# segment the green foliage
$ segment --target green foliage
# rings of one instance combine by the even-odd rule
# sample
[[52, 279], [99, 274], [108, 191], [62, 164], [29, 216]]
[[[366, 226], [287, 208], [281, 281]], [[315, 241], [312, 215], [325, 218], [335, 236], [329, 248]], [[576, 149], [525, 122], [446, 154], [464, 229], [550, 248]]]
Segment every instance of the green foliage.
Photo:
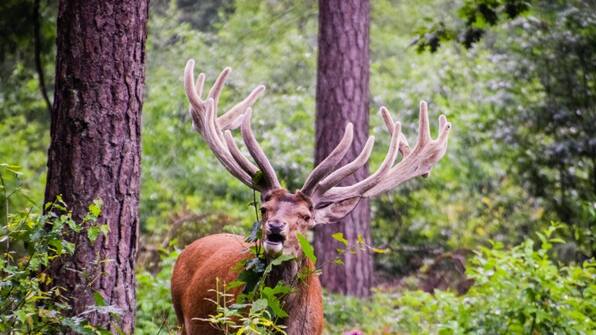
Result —
[[239, 335], [246, 334], [256, 335], [263, 334], [281, 334], [285, 335], [284, 326], [276, 324], [274, 315], [269, 311], [271, 306], [267, 299], [261, 298], [250, 302], [240, 303], [231, 303], [230, 300], [234, 295], [227, 293], [225, 282], [220, 290], [219, 280], [216, 289], [212, 291], [216, 292], [216, 300], [211, 300], [216, 306], [216, 315], [211, 315], [207, 318], [201, 318], [198, 320], [210, 322], [214, 327], [219, 329], [225, 334], [235, 334]]
[[[211, 315], [207, 318], [201, 319], [210, 323], [227, 334], [285, 334], [284, 326], [279, 324], [280, 320], [288, 316], [282, 305], [283, 298], [289, 294], [293, 288], [281, 282], [277, 283], [275, 287], [267, 287], [267, 280], [272, 270], [283, 263], [294, 259], [293, 256], [282, 254], [272, 260], [265, 259], [263, 255], [258, 252], [256, 247], [251, 247], [253, 257], [242, 261], [238, 266], [242, 269], [237, 280], [229, 283], [221, 283], [217, 279], [217, 287], [213, 291], [216, 295], [216, 300], [209, 300], [216, 305], [216, 314]], [[242, 286], [243, 290], [237, 297], [233, 302], [234, 295], [229, 293], [229, 290]]]
[[528, 11], [531, 6], [532, 0], [464, 0], [457, 12], [462, 22], [450, 20], [447, 24], [444, 19], [432, 22], [427, 26], [418, 28], [417, 32], [418, 36], [412, 41], [411, 45], [415, 45], [418, 52], [429, 51], [433, 53], [437, 51], [443, 42], [455, 40], [465, 46], [468, 50], [484, 36], [488, 28], [492, 27], [505, 20], [511, 20]]
[[592, 259], [579, 265], [560, 266], [556, 264], [551, 255], [553, 245], [563, 242], [554, 236], [555, 226], [539, 234], [539, 247], [535, 249], [535, 242], [529, 239], [509, 250], [504, 250], [498, 242], [490, 248], [480, 248], [468, 269], [468, 275], [475, 279], [475, 284], [467, 294], [459, 296], [452, 292], [437, 291], [434, 295], [420, 291], [406, 291], [399, 293], [377, 291], [370, 302], [366, 303], [353, 298], [327, 295], [325, 315], [329, 333], [334, 334], [353, 328], [360, 328], [367, 334], [391, 334], [395, 333], [418, 334], [592, 334], [596, 329], [596, 284], [596, 264]]
[[[63, 201], [59, 196], [55, 202], [46, 204], [44, 213], [37, 213], [37, 209], [24, 207], [22, 211], [6, 211], [0, 230], [0, 332], [4, 334], [39, 334], [62, 333], [68, 331], [74, 331], [81, 334], [107, 334], [107, 332], [97, 329], [88, 323], [83, 316], [70, 316], [68, 301], [61, 293], [62, 289], [53, 285], [53, 280], [46, 271], [55, 258], [72, 256], [75, 251], [75, 245], [65, 239], [66, 235], [80, 233], [83, 229], [83, 224], [95, 227], [94, 223], [101, 212], [100, 204], [96, 202], [89, 206], [89, 212], [81, 223], [75, 222]], [[6, 164], [0, 164], [0, 190], [4, 195], [2, 206], [8, 208], [9, 197], [18, 195], [20, 189], [11, 189], [4, 181], [10, 174], [15, 175], [17, 167]], [[98, 309], [106, 304], [98, 304]], [[90, 311], [97, 306], [89, 306]]]
[[137, 301], [136, 318], [136, 326], [135, 333], [142, 335], [164, 334], [176, 334], [177, 328], [177, 322], [175, 313], [172, 306], [170, 287], [170, 280], [175, 262], [180, 252], [178, 251], [169, 251], [166, 249], [159, 250], [160, 260], [160, 268], [155, 274], [144, 268], [138, 268], [136, 276], [137, 280], [136, 297]]
[[301, 233], [297, 232], [296, 236], [300, 245], [301, 249], [306, 257], [314, 264], [316, 264], [317, 258], [314, 253], [314, 249], [310, 243]]

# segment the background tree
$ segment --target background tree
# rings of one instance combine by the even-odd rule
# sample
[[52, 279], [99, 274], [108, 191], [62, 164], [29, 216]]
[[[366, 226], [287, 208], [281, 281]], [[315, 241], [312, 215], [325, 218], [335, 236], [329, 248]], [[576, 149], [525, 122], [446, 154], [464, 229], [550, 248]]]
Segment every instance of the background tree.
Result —
[[[344, 159], [344, 163], [353, 160], [362, 149], [368, 136], [369, 55], [369, 1], [319, 0], [318, 68], [317, 73], [316, 106], [316, 134], [315, 165], [322, 161], [335, 147], [341, 138], [346, 122], [354, 123], [354, 144]], [[316, 227], [314, 244], [322, 271], [322, 283], [329, 290], [357, 296], [369, 296], [372, 279], [372, 256], [367, 252], [347, 253], [342, 256], [344, 264], [337, 264], [333, 261], [338, 257], [336, 249], [342, 246], [330, 236], [341, 231], [346, 239], [354, 245], [359, 238], [370, 244], [370, 212], [368, 200], [363, 199], [352, 212], [338, 223]], [[368, 166], [366, 165], [345, 180], [344, 184], [352, 184], [368, 176]]]
[[[139, 201], [141, 109], [143, 100], [146, 29], [148, 6], [147, 0], [113, 1], [63, 1], [59, 4], [57, 43], [56, 79], [54, 102], [51, 119], [51, 142], [48, 154], [48, 172], [45, 201], [49, 203], [61, 195], [77, 222], [82, 222], [90, 204], [97, 199], [102, 203], [102, 213], [98, 223], [109, 226], [109, 233], [92, 242], [85, 232], [66, 237], [75, 243], [76, 249], [73, 257], [57, 259], [51, 266], [50, 272], [55, 284], [63, 287], [72, 307], [71, 311], [75, 316], [88, 311], [84, 316], [93, 324], [113, 330], [120, 329], [126, 333], [132, 333], [134, 324], [135, 298], [135, 263], [139, 223], [138, 205]], [[106, 313], [91, 308], [100, 300], [113, 307]]]

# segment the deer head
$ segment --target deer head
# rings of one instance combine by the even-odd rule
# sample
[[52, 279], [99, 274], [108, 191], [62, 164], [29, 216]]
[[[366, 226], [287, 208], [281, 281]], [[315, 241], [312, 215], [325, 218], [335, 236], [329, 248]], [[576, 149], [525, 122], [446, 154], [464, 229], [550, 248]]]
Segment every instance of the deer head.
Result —
[[[301, 189], [292, 194], [281, 187], [272, 165], [257, 141], [251, 128], [252, 106], [265, 89], [262, 85], [257, 86], [247, 97], [218, 117], [218, 102], [225, 80], [231, 72], [230, 68], [224, 69], [215, 81], [206, 98], [202, 99], [205, 76], [202, 72], [195, 82], [194, 75], [194, 60], [188, 60], [184, 75], [185, 92], [190, 102], [190, 112], [194, 128], [203, 138], [221, 163], [231, 174], [249, 187], [261, 193], [262, 231], [265, 251], [270, 255], [284, 253], [301, 256], [295, 232], [303, 232], [317, 224], [323, 224], [338, 221], [352, 211], [362, 198], [371, 197], [390, 190], [413, 177], [428, 175], [433, 166], [445, 155], [450, 125], [442, 114], [439, 118], [439, 134], [437, 139], [432, 139], [430, 133], [427, 106], [425, 102], [420, 102], [419, 123], [419, 135], [416, 143], [411, 149], [401, 130], [401, 124], [393, 120], [387, 108], [381, 106], [380, 111], [390, 138], [387, 154], [378, 169], [367, 178], [349, 186], [337, 186], [341, 181], [356, 171], [368, 161], [374, 145], [374, 136], [369, 137], [360, 154], [352, 161], [342, 166], [338, 166], [350, 148], [353, 138], [353, 126], [348, 121], [342, 138], [333, 151], [310, 173]], [[239, 128], [245, 145], [254, 163], [243, 155], [232, 136], [232, 130]], [[404, 157], [395, 164], [399, 152]]]

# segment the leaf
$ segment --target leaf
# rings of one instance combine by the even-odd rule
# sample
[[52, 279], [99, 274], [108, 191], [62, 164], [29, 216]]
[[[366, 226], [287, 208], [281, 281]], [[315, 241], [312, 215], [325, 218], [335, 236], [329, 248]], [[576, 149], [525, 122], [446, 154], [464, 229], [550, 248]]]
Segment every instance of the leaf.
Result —
[[87, 232], [87, 236], [90, 242], [95, 242], [100, 233], [100, 228], [97, 226], [92, 226], [88, 228]]
[[100, 216], [101, 212], [101, 208], [103, 203], [101, 199], [95, 199], [88, 207], [89, 214], [96, 218]]
[[299, 242], [301, 248], [306, 257], [314, 263], [316, 264], [317, 258], [314, 253], [314, 249], [308, 240], [300, 233], [296, 233], [296, 236]]
[[262, 299], [258, 299], [253, 302], [252, 305], [250, 313], [255, 313], [263, 310], [267, 308], [268, 307], [268, 303], [266, 299], [260, 298]]
[[274, 288], [267, 287], [263, 288], [262, 293], [268, 301], [268, 304], [272, 311], [275, 315], [281, 318], [287, 317], [288, 315], [281, 306], [280, 298], [291, 292], [291, 287], [282, 283], [278, 283]]
[[280, 301], [277, 297], [273, 296], [266, 296], [267, 301], [270, 308], [274, 315], [278, 317], [283, 318], [287, 317], [288, 315], [283, 309], [281, 306], [281, 302]]
[[104, 237], [108, 235], [110, 229], [108, 224], [103, 224], [99, 225], [94, 225], [89, 227], [87, 231], [87, 236], [88, 238], [92, 243], [96, 241], [100, 234], [104, 235]]
[[339, 242], [343, 244], [347, 247], [348, 245], [348, 240], [346, 239], [345, 238], [342, 232], [338, 232], [333, 234], [332, 233], [331, 237]]
[[94, 299], [96, 306], [106, 306], [106, 304], [105, 300], [101, 294], [97, 291], [96, 290], [93, 294]]
[[282, 254], [276, 258], [272, 261], [271, 260], [271, 265], [276, 266], [277, 266], [283, 263], [284, 262], [294, 259], [294, 257], [295, 256], [291, 255]]
[[245, 269], [248, 271], [252, 271], [256, 273], [262, 273], [265, 269], [266, 266], [263, 260], [257, 257], [256, 257], [247, 261]]
[[383, 249], [372, 247], [371, 250], [375, 253], [380, 254], [384, 254], [389, 252], [389, 250], [387, 249]]
[[270, 295], [287, 294], [291, 292], [291, 287], [280, 282], [274, 288], [266, 287], [263, 290], [263, 294]]
[[72, 255], [74, 252], [75, 248], [75, 244], [71, 242], [63, 240], [62, 243], [62, 245], [66, 251], [67, 254]]
[[240, 280], [237, 279], [232, 281], [227, 284], [227, 289], [233, 289], [241, 286], [247, 284], [244, 281]]
[[110, 232], [110, 228], [108, 224], [103, 224], [99, 226], [100, 230], [105, 237], [107, 237], [108, 233]]

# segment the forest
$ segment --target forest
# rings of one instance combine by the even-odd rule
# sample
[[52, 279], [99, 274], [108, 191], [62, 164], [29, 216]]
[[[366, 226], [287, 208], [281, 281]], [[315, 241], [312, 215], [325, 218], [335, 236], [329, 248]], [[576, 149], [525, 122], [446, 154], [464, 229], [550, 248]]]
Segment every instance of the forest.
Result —
[[[0, 334], [204, 334], [188, 324], [203, 323], [216, 334], [595, 334], [596, 326], [596, 3], [592, 0], [169, 0], [81, 1], [2, 0], [0, 12]], [[422, 159], [433, 163], [388, 187], [372, 186], [348, 199], [307, 192], [310, 179], [353, 131], [354, 147], [345, 154], [344, 165], [366, 150], [368, 135], [376, 137], [368, 163], [335, 184], [351, 185], [382, 169], [393, 151], [390, 165], [418, 152], [425, 139], [423, 122], [428, 103], [431, 145], [444, 145]], [[199, 256], [183, 258], [185, 247], [205, 236], [223, 236], [241, 235], [248, 257], [235, 263], [216, 265], [241, 274], [234, 282], [217, 278], [217, 286], [199, 290], [208, 298], [188, 302], [214, 311], [190, 316], [175, 287], [200, 291], [174, 267], [200, 268]], [[296, 244], [295, 254], [268, 254], [270, 198], [278, 187], [293, 193], [283, 199], [307, 197], [306, 228], [282, 238], [282, 245]], [[304, 286], [321, 290], [322, 307], [301, 314], [292, 309]], [[299, 285], [276, 280], [276, 267], [308, 263], [296, 273]], [[227, 146], [222, 155], [213, 146], [224, 145], [231, 130], [243, 156], [255, 158], [246, 168]], [[250, 145], [251, 129], [275, 171], [273, 177]], [[238, 102], [242, 118], [228, 122], [220, 116]], [[227, 67], [232, 68], [219, 97], [216, 77]], [[194, 78], [189, 85], [188, 59], [194, 59]], [[337, 166], [317, 187], [342, 171]], [[226, 167], [226, 153], [238, 162]], [[204, 78], [206, 101], [200, 97]]]

